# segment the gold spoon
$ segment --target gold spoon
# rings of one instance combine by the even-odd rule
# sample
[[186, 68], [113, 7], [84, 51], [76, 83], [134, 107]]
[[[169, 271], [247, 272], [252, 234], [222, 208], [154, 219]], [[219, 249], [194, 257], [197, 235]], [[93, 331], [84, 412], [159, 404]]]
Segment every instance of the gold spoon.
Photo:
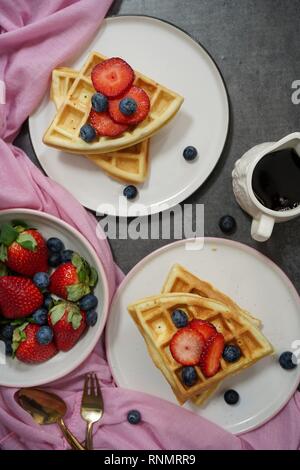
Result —
[[16, 392], [15, 399], [20, 406], [31, 415], [35, 422], [41, 425], [44, 425], [57, 423], [66, 439], [72, 448], [76, 450], [85, 450], [85, 449], [67, 427], [64, 422], [63, 418], [67, 409], [66, 403], [58, 396], [52, 393], [36, 388], [22, 388]]

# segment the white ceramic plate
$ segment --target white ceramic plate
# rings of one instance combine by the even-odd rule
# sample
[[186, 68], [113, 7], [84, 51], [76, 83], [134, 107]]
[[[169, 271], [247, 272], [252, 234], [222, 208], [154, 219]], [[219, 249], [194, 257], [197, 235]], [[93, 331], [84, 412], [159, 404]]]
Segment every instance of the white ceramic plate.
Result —
[[[274, 346], [277, 353], [291, 349], [292, 341], [300, 339], [300, 307], [298, 294], [286, 275], [271, 261], [253, 249], [241, 244], [221, 239], [205, 238], [204, 249], [197, 251], [186, 251], [184, 240], [167, 246], [151, 254], [139, 263], [127, 276], [119, 288], [113, 301], [106, 330], [106, 341], [108, 356], [115, 381], [120, 386], [152, 394], [174, 403], [176, 400], [166, 380], [153, 363], [147, 352], [143, 338], [127, 312], [127, 305], [143, 297], [159, 293], [169, 270], [174, 263], [179, 263], [202, 278], [211, 282], [234, 299], [242, 306], [262, 320], [264, 333]], [[226, 380], [205, 408], [198, 408], [191, 404], [185, 404], [186, 408], [192, 410], [235, 434], [248, 431], [259, 426], [271, 418], [285, 405], [296, 389], [300, 380], [300, 365], [292, 371], [285, 371], [279, 365], [277, 356], [265, 358], [247, 370], [236, 376]], [[223, 398], [224, 391], [229, 388], [234, 388], [240, 395], [240, 402], [234, 406], [227, 405]]]
[[[96, 50], [108, 56], [120, 56], [129, 62], [131, 66], [181, 94], [186, 100], [176, 117], [151, 140], [150, 153], [150, 175], [146, 182], [140, 186], [139, 195], [136, 202], [144, 205], [147, 213], [155, 213], [164, 209], [166, 204], [170, 207], [184, 200], [202, 184], [213, 170], [221, 154], [227, 135], [229, 119], [229, 111], [227, 93], [221, 76], [213, 60], [202, 47], [183, 31], [165, 22], [150, 17], [126, 16], [106, 19], [94, 39], [78, 60], [72, 64], [63, 64], [79, 69], [91, 50]], [[127, 215], [127, 204], [119, 204], [119, 199], [123, 200], [122, 192], [124, 185], [110, 178], [89, 161], [81, 156], [64, 153], [43, 145], [42, 138], [55, 113], [55, 108], [47, 93], [43, 101], [29, 120], [30, 133], [33, 146], [41, 165], [49, 176], [64, 186], [85, 206], [93, 210], [113, 215]], [[199, 156], [194, 162], [188, 163], [182, 157], [183, 148], [193, 144], [198, 150]], [[139, 207], [130, 202], [130, 216], [139, 215]]]
[[99, 302], [97, 309], [98, 313], [98, 320], [96, 324], [93, 328], [89, 328], [85, 334], [71, 350], [65, 353], [61, 352], [45, 363], [34, 365], [29, 365], [21, 362], [16, 359], [7, 358], [5, 364], [0, 364], [0, 385], [12, 387], [27, 387], [36, 386], [51, 382], [68, 374], [83, 362], [91, 352], [95, 346], [104, 328], [108, 310], [108, 286], [104, 269], [95, 251], [86, 239], [76, 230], [66, 223], [48, 214], [38, 211], [22, 209], [0, 211], [0, 225], [5, 222], [8, 222], [14, 219], [23, 220], [32, 226], [40, 230], [45, 239], [55, 235], [64, 242], [66, 248], [70, 248], [77, 252], [96, 268], [99, 278], [97, 285], [95, 289], [95, 294], [98, 298]]

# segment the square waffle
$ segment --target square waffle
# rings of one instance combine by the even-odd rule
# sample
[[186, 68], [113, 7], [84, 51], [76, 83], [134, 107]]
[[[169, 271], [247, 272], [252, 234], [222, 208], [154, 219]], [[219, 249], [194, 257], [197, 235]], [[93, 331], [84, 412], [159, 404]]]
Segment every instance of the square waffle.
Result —
[[136, 71], [135, 76], [134, 84], [146, 91], [150, 99], [150, 111], [146, 119], [134, 127], [130, 128], [118, 137], [112, 138], [99, 136], [92, 142], [88, 143], [82, 140], [79, 135], [81, 126], [87, 122], [91, 107], [91, 97], [95, 91], [91, 79], [91, 72], [94, 67], [108, 58], [96, 52], [91, 52], [87, 60], [79, 72], [48, 129], [46, 131], [43, 140], [45, 144], [72, 153], [95, 154], [113, 152], [136, 144], [145, 140], [154, 134], [169, 121], [174, 117], [183, 102], [183, 98], [175, 92], [170, 90], [162, 85]]

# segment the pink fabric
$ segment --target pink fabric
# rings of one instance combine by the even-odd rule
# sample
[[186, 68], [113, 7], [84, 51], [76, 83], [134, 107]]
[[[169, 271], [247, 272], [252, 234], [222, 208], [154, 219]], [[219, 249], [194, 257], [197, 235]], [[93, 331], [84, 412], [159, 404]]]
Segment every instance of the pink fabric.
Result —
[[[41, 210], [60, 217], [81, 231], [91, 242], [104, 264], [109, 280], [111, 296], [120, 278], [120, 274], [115, 267], [107, 241], [98, 241], [95, 232], [96, 220], [63, 188], [45, 176], [34, 166], [23, 152], [11, 144], [22, 123], [33, 110], [47, 89], [51, 70], [76, 54], [85, 47], [99, 26], [112, 0], [53, 0], [49, 1], [27, 0], [0, 0], [0, 79], [5, 81], [7, 89], [7, 105], [0, 105], [0, 209], [24, 207]], [[62, 396], [69, 405], [66, 421], [71, 430], [83, 441], [86, 424], [81, 420], [79, 411], [84, 373], [88, 371], [96, 371], [101, 381], [104, 396], [105, 410], [103, 419], [95, 425], [95, 448], [103, 449], [300, 449], [300, 396], [297, 392], [283, 411], [268, 423], [257, 430], [238, 437], [234, 436], [215, 425], [181, 408], [151, 396], [115, 387], [106, 361], [103, 347], [100, 343], [83, 365], [71, 374], [46, 388]], [[40, 427], [34, 424], [30, 416], [15, 404], [13, 397], [15, 390], [2, 387], [0, 391], [0, 447], [4, 449], [63, 449], [68, 447], [56, 426]], [[130, 425], [126, 420], [127, 411], [133, 408], [140, 409], [144, 421], [137, 426]], [[276, 384], [270, 389], [270, 393], [276, 393]]]

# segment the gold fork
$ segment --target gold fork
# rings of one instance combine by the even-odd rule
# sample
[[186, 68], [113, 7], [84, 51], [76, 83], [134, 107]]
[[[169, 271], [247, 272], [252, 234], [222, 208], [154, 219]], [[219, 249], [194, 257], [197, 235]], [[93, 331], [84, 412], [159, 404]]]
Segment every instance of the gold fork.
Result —
[[98, 379], [95, 373], [88, 373], [85, 377], [84, 389], [82, 398], [81, 409], [81, 417], [87, 422], [86, 435], [86, 449], [91, 450], [93, 449], [93, 438], [92, 431], [94, 423], [101, 419], [104, 409], [103, 400], [101, 391]]

